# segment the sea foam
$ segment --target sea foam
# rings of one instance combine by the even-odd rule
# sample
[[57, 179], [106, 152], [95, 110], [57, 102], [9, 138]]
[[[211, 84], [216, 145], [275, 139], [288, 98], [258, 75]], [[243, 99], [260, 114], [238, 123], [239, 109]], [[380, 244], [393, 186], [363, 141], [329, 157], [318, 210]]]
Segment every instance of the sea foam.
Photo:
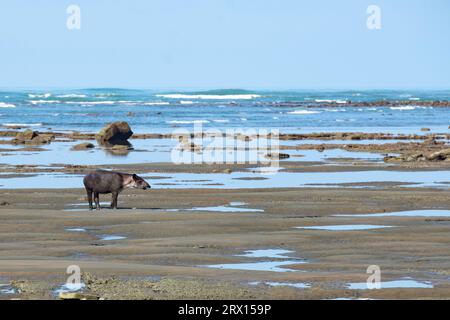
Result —
[[413, 106], [400, 106], [398, 107], [390, 107], [391, 110], [402, 110], [400, 111], [407, 110], [414, 110], [417, 108]]
[[219, 100], [223, 99], [224, 100], [248, 100], [261, 97], [260, 95], [256, 94], [235, 94], [221, 95], [199, 94], [160, 94], [155, 96], [159, 97], [173, 99], [200, 99]]
[[7, 127], [32, 127], [41, 126], [44, 124], [40, 123], [3, 123], [2, 126]]
[[209, 121], [207, 120], [171, 120], [173, 121], [168, 121], [165, 123], [174, 124], [194, 124], [205, 123], [209, 123]]
[[317, 114], [321, 113], [320, 111], [304, 110], [297, 110], [293, 111], [287, 113], [289, 114], [300, 114], [304, 115], [309, 114]]
[[48, 98], [53, 94], [49, 93], [44, 93], [46, 94], [28, 94], [28, 97], [33, 98]]
[[0, 102], [0, 108], [14, 108], [17, 107], [13, 104], [2, 102]]

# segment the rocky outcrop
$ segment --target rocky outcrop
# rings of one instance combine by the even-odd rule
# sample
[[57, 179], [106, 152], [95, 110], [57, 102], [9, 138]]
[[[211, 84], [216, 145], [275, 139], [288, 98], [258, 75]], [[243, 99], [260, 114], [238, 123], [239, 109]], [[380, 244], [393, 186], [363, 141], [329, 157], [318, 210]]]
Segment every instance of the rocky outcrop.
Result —
[[430, 161], [443, 161], [450, 160], [450, 148], [448, 149], [446, 149], [435, 152], [428, 155], [427, 158]]
[[55, 137], [51, 134], [46, 134], [40, 133], [29, 129], [22, 132], [18, 132], [15, 138], [11, 141], [13, 145], [14, 144], [36, 145], [45, 144], [49, 144]]
[[450, 148], [428, 153], [421, 152], [409, 154], [403, 154], [397, 157], [391, 156], [383, 158], [385, 162], [418, 162], [429, 161], [433, 162], [444, 161], [450, 161]]
[[324, 133], [317, 133], [295, 134], [280, 134], [279, 137], [280, 140], [342, 140], [425, 140], [430, 138], [430, 136], [437, 139], [442, 139], [446, 138], [442, 135], [427, 135], [405, 134], [400, 134], [396, 135], [387, 133], [374, 133], [352, 132], [326, 132]]
[[124, 121], [116, 122], [109, 124], [105, 127], [96, 135], [96, 139], [100, 145], [112, 146], [115, 145], [129, 145], [128, 139], [133, 135], [133, 133], [128, 123]]

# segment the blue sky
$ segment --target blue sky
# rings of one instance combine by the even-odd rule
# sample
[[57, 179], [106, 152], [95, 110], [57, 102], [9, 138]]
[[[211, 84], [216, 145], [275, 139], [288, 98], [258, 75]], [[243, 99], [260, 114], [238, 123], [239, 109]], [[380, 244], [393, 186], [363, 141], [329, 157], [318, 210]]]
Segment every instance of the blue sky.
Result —
[[[439, 89], [450, 88], [450, 0], [312, 0], [308, 1], [292, 0], [77, 0], [66, 1], [41, 0], [0, 0], [0, 88], [95, 87], [180, 88], [331, 89], [410, 88]], [[81, 30], [69, 31], [66, 26], [66, 7], [76, 3], [81, 9]], [[372, 4], [378, 5], [382, 11], [382, 30], [367, 30], [367, 7]]]

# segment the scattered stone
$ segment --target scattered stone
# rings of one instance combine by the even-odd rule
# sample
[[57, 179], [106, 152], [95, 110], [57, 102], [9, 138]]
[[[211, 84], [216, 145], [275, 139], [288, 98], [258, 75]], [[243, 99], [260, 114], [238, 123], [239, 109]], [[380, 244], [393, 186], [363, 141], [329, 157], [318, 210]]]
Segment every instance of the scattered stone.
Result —
[[290, 158], [290, 155], [285, 153], [269, 153], [265, 155], [265, 158], [279, 160], [283, 159], [287, 159]]
[[95, 148], [94, 144], [90, 143], [86, 142], [88, 143], [81, 143], [73, 146], [71, 149], [75, 151], [87, 150], [90, 149]]

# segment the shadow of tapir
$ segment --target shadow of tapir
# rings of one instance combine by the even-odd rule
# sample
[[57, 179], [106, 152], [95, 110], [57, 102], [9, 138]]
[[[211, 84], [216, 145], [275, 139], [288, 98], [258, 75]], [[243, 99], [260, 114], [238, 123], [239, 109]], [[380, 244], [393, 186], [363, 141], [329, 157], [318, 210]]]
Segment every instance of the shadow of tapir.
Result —
[[95, 205], [97, 210], [100, 210], [99, 194], [112, 194], [111, 209], [117, 209], [117, 201], [119, 193], [125, 188], [134, 188], [146, 190], [146, 189], [151, 187], [144, 179], [135, 174], [130, 174], [104, 170], [97, 170], [88, 174], [84, 177], [83, 181], [87, 194], [89, 206], [89, 210], [93, 210], [93, 206], [92, 199], [94, 194]]

